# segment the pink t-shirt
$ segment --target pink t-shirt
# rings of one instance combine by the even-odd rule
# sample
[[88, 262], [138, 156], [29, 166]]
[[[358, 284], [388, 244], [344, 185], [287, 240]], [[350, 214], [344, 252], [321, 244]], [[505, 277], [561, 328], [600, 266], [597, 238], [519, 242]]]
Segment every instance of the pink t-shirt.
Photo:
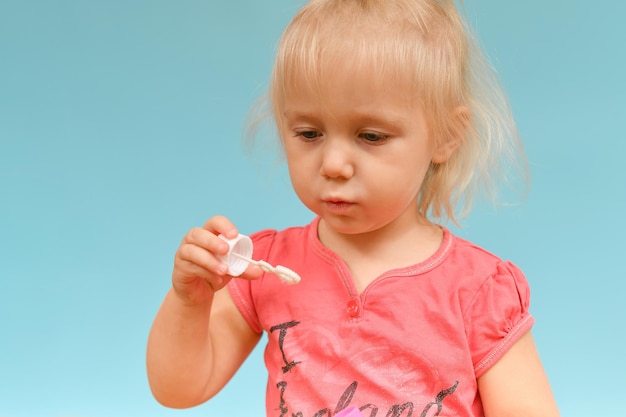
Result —
[[525, 277], [517, 267], [464, 240], [454, 236], [445, 228], [442, 245], [433, 256], [420, 264], [385, 272], [358, 295], [345, 263], [317, 239], [317, 219], [307, 226], [287, 229], [283, 231], [265, 230], [252, 235], [255, 259], [263, 259], [274, 265], [283, 265], [297, 272], [303, 278], [298, 285], [285, 285], [270, 273], [255, 281], [233, 279], [228, 287], [238, 309], [256, 332], [266, 332], [268, 337], [265, 355], [268, 378], [266, 401], [267, 416], [330, 417], [350, 405], [357, 406], [365, 417], [450, 415], [459, 417], [484, 415], [475, 380], [489, 369], [534, 323], [529, 311], [529, 288]]

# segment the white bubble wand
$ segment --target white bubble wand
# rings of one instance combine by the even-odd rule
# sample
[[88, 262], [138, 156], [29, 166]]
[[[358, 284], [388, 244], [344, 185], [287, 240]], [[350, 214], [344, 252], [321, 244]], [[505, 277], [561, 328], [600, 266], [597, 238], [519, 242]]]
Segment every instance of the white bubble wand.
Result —
[[220, 235], [219, 237], [229, 244], [229, 252], [225, 255], [219, 258], [228, 264], [229, 268], [229, 275], [234, 276], [239, 276], [246, 270], [247, 263], [255, 265], [259, 267], [264, 271], [275, 275], [279, 277], [284, 284], [296, 284], [300, 282], [301, 278], [295, 271], [281, 265], [274, 266], [263, 260], [255, 260], [250, 258], [253, 249], [253, 245], [251, 240], [248, 236], [239, 234], [235, 239], [228, 239]]

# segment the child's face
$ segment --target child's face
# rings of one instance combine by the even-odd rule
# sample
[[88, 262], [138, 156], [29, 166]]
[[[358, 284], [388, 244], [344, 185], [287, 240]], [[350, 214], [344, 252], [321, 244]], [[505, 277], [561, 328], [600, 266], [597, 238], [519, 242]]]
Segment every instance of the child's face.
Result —
[[361, 71], [348, 71], [337, 68], [320, 93], [313, 94], [309, 89], [296, 86], [288, 91], [285, 97], [281, 131], [292, 183], [297, 195], [307, 207], [320, 216], [331, 229], [339, 233], [358, 234], [379, 230], [397, 222], [417, 222], [422, 219], [417, 208], [418, 193], [435, 151], [423, 110], [417, 100], [409, 98], [404, 84], [392, 79], [377, 80]]

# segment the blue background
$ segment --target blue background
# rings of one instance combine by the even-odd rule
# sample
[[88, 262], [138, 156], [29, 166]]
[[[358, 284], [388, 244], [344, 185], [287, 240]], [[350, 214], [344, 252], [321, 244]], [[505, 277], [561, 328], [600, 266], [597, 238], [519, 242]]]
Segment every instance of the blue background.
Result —
[[[185, 232], [215, 214], [227, 214], [244, 233], [305, 223], [312, 217], [293, 195], [282, 163], [270, 152], [246, 154], [242, 146], [242, 125], [250, 107], [266, 88], [276, 39], [301, 2], [289, 0], [254, 1], [76, 0], [0, 0], [0, 415], [13, 417], [62, 416], [263, 416], [264, 378], [261, 350], [257, 349], [228, 387], [210, 402], [190, 410], [175, 411], [161, 407], [152, 399], [145, 376], [144, 351], [150, 324], [168, 287], [174, 251]], [[479, 204], [458, 233], [522, 266], [532, 284], [536, 340], [564, 416], [623, 415], [626, 387], [624, 294], [625, 222], [626, 82], [625, 25], [626, 3], [615, 0], [533, 0], [529, 1], [467, 0], [464, 6], [507, 90], [526, 146], [534, 183], [525, 205], [495, 208]]]

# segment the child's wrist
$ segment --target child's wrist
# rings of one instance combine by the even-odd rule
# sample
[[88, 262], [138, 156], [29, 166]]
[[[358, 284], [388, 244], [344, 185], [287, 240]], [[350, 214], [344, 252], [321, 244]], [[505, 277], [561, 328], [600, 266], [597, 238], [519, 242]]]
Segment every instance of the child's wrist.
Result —
[[201, 296], [195, 296], [188, 293], [188, 292], [177, 289], [175, 285], [173, 285], [170, 292], [178, 305], [186, 310], [192, 311], [195, 310], [209, 310], [212, 304], [215, 292], [213, 291], [207, 291]]

